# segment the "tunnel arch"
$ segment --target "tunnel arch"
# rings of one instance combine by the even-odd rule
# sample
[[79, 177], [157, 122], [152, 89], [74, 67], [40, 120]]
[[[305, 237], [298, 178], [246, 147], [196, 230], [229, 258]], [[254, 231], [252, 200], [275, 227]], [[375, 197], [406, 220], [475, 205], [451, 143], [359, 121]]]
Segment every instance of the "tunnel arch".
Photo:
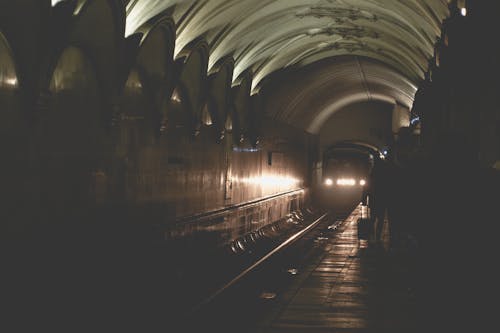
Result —
[[[149, 80], [162, 81], [164, 85], [172, 85], [172, 81], [174, 77], [174, 63], [173, 54], [175, 46], [175, 29], [174, 22], [168, 17], [162, 17], [150, 23], [145, 24], [140, 30], [142, 34], [139, 52], [137, 58], [137, 63], [147, 75]], [[161, 83], [155, 82], [157, 86]]]
[[252, 133], [252, 119], [251, 90], [252, 79], [253, 75], [251, 71], [247, 71], [241, 74], [232, 86], [233, 104], [233, 112], [232, 123], [235, 134], [235, 143], [242, 143], [246, 140], [250, 140]]
[[[132, 68], [126, 81], [121, 100], [122, 120], [120, 124], [125, 127], [130, 131], [134, 133], [130, 139], [130, 145], [134, 145], [138, 146], [152, 144], [154, 143], [159, 125], [157, 121], [158, 118], [154, 109], [154, 96], [152, 91], [147, 84], [146, 74], [139, 67]], [[128, 126], [124, 126], [123, 123], [128, 123]]]
[[146, 24], [141, 29], [141, 38], [134, 66], [140, 71], [142, 83], [151, 101], [148, 111], [148, 122], [157, 137], [161, 134], [162, 120], [164, 117], [164, 105], [166, 96], [171, 96], [174, 86], [175, 66], [173, 57], [173, 53], [175, 40], [175, 30], [172, 20], [167, 16]]
[[39, 72], [38, 57], [42, 55], [42, 49], [40, 41], [44, 39], [46, 25], [50, 7], [46, 2], [32, 1], [5, 1], [0, 4], [0, 109], [2, 116], [0, 128], [2, 159], [0, 166], [2, 209], [0, 213], [0, 234], [1, 242], [7, 241], [10, 235], [21, 235], [34, 224], [33, 218], [36, 210], [33, 204], [38, 194], [36, 161], [34, 157], [34, 112], [30, 109]]
[[382, 149], [390, 146], [394, 142], [393, 123], [396, 106], [391, 102], [371, 100], [363, 100], [348, 105], [340, 109], [334, 114], [324, 121], [318, 134], [320, 147], [323, 148], [336, 142], [350, 140], [350, 141], [365, 142]]
[[21, 112], [20, 85], [17, 67], [12, 50], [7, 40], [0, 30], [0, 110], [2, 110], [2, 123], [0, 127], [0, 132], [5, 141], [8, 142], [13, 138], [21, 134], [22, 124], [24, 123]]
[[272, 117], [302, 128], [311, 133], [318, 133], [326, 120], [337, 111], [350, 104], [365, 100], [382, 101], [394, 104], [398, 103], [410, 109], [412, 105], [416, 91], [416, 85], [401, 73], [380, 62], [367, 58], [352, 57], [348, 56], [328, 59], [299, 69], [280, 72], [269, 78], [262, 87], [260, 93], [265, 95], [265, 113]]
[[[120, 41], [123, 37], [125, 33], [126, 17], [125, 5], [124, 1], [120, 0], [75, 0], [74, 3], [74, 9], [73, 16], [88, 15], [84, 12], [89, 11], [92, 13], [89, 15], [95, 15], [96, 12], [94, 6], [98, 3], [102, 5], [104, 2], [110, 8], [113, 16], [113, 26], [116, 28], [115, 33], [116, 42]], [[66, 0], [52, 0], [52, 7], [54, 7], [60, 3], [64, 2]]]
[[219, 63], [215, 65], [209, 73], [208, 78], [208, 94], [207, 103], [210, 102], [211, 106], [211, 114], [218, 131], [221, 139], [225, 136], [226, 128], [226, 121], [230, 116], [230, 107], [232, 100], [231, 91], [232, 81], [232, 77], [234, 66], [234, 60], [230, 57], [222, 58]]
[[176, 60], [179, 69], [179, 73], [176, 81], [178, 86], [183, 87], [185, 94], [185, 102], [188, 109], [190, 126], [192, 130], [193, 135], [197, 136], [200, 132], [202, 120], [202, 113], [206, 98], [207, 86], [208, 45], [203, 39], [199, 39], [188, 46], [179, 55]]
[[34, 98], [38, 84], [38, 78], [40, 70], [40, 59], [45, 56], [49, 30], [49, 25], [51, 22], [51, 7], [49, 1], [27, 0], [22, 1], [2, 1], [0, 11], [0, 30], [9, 43], [12, 52], [15, 56], [16, 70], [19, 83], [22, 87], [23, 103], [28, 104], [33, 101], [28, 99]]
[[[102, 138], [98, 137], [101, 130], [104, 126], [102, 114], [102, 99], [99, 92], [99, 86], [97, 73], [94, 64], [91, 60], [81, 48], [74, 46], [68, 46], [61, 53], [57, 61], [53, 71], [48, 89], [51, 93], [52, 99], [51, 109], [47, 118], [42, 119], [42, 124], [51, 126], [56, 125], [57, 128], [52, 128], [54, 134], [59, 130], [67, 131], [68, 139], [75, 138], [80, 134], [84, 140], [78, 143], [85, 145], [91, 143], [96, 146]], [[76, 122], [84, 126], [78, 126], [78, 130], [70, 129], [69, 124]], [[72, 111], [66, 112], [68, 110], [76, 110], [86, 110], [80, 113]], [[45, 121], [51, 119], [50, 124]], [[57, 100], [60, 95], [62, 100]], [[79, 116], [84, 116], [78, 120]], [[92, 134], [96, 134], [95, 138]], [[82, 132], [78, 133], [80, 129]]]
[[177, 133], [177, 135], [189, 136], [192, 132], [190, 114], [190, 107], [187, 89], [182, 83], [178, 83], [173, 90], [171, 96], [164, 98], [162, 104], [162, 128], [161, 130], [163, 134], [168, 134]]
[[335, 101], [320, 111], [318, 114], [307, 128], [308, 131], [312, 133], [318, 133], [325, 121], [337, 112], [342, 109], [350, 105], [365, 101], [376, 101], [385, 102], [391, 104], [396, 104], [395, 98], [387, 94], [371, 93], [369, 97], [365, 92], [359, 92], [357, 93], [351, 93], [341, 97], [337, 97]]
[[[123, 3], [118, 0], [106, 0], [102, 1], [90, 0], [80, 0], [77, 4], [72, 19], [71, 28], [66, 41], [62, 42], [68, 44], [75, 45], [83, 49], [94, 64], [102, 94], [103, 99], [111, 106], [118, 97], [120, 88], [119, 81], [119, 65], [116, 61], [119, 57], [119, 51], [124, 39], [123, 36], [125, 21], [125, 17]], [[110, 108], [106, 115], [109, 120], [112, 117]]]
[[339, 148], [343, 148], [350, 149], [348, 148], [356, 149], [372, 154], [377, 158], [383, 155], [383, 151], [378, 147], [370, 143], [362, 141], [352, 140], [341, 140], [343, 141], [339, 141], [332, 144], [327, 148], [332, 149]]
[[75, 46], [68, 45], [60, 54], [53, 71], [48, 88], [50, 95], [50, 102], [46, 110], [39, 117], [37, 124], [37, 144], [40, 166], [47, 176], [42, 181], [41, 187], [42, 191], [48, 191], [45, 204], [56, 212], [67, 209], [73, 209], [76, 204], [89, 204], [104, 195], [105, 189], [101, 172], [96, 172], [100, 169], [104, 153], [104, 144], [106, 136], [103, 118], [103, 106], [97, 72], [93, 63], [83, 50]]
[[[29, 144], [32, 138], [32, 134], [29, 130], [29, 119], [24, 111], [22, 101], [22, 89], [19, 80], [17, 67], [14, 55], [8, 41], [0, 30], [0, 110], [1, 114], [0, 135], [1, 141], [0, 145], [3, 157], [0, 167], [0, 171], [2, 182], [2, 187], [1, 192], [5, 198], [12, 201], [3, 202], [9, 213], [2, 219], [4, 226], [10, 227], [15, 225], [10, 216], [15, 216], [10, 210], [10, 206], [17, 207], [14, 203], [16, 195], [21, 192], [19, 183], [29, 164]], [[22, 193], [17, 199], [22, 202]]]

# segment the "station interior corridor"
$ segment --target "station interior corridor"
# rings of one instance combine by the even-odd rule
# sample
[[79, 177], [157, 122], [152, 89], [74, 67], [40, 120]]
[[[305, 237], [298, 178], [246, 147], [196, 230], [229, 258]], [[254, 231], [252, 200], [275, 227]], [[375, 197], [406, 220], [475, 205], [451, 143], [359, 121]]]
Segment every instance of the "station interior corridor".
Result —
[[[11, 332], [57, 331], [66, 332], [198, 332], [212, 328], [220, 332], [481, 332], [495, 328], [498, 275], [496, 268], [498, 209], [500, 202], [500, 44], [497, 37], [499, 1], [467, 0], [0, 0], [0, 128], [2, 160], [0, 167], [0, 306], [0, 331]], [[367, 240], [358, 238], [358, 218], [364, 216], [384, 227], [381, 241], [373, 228]]]

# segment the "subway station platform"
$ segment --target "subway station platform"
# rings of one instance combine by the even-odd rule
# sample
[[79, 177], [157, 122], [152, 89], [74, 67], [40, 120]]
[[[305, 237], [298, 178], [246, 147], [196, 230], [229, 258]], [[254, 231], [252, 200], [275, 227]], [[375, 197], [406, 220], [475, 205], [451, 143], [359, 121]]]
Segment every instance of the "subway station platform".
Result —
[[315, 332], [319, 331], [338, 332], [416, 332], [416, 294], [411, 279], [412, 264], [408, 252], [405, 257], [401, 253], [389, 252], [389, 235], [386, 227], [384, 247], [378, 248], [364, 240], [358, 240], [357, 229], [357, 220], [361, 215], [361, 205], [347, 218], [339, 233], [329, 240], [324, 252], [318, 260], [310, 263], [283, 296], [283, 301], [277, 303], [270, 316], [256, 327], [256, 331], [271, 332]]
[[[229, 302], [241, 313], [230, 313], [227, 307], [218, 308], [211, 313], [211, 322], [199, 326], [212, 327], [217, 331], [260, 332], [278, 333], [285, 332], [419, 332], [417, 303], [418, 298], [415, 273], [417, 263], [415, 254], [410, 247], [397, 249], [391, 248], [388, 221], [384, 223], [382, 244], [358, 239], [357, 224], [358, 218], [366, 215], [366, 207], [359, 205], [332, 233], [316, 235], [314, 241], [316, 250], [303, 263], [287, 263], [289, 267], [296, 267], [287, 271], [289, 276], [269, 288], [268, 278], [261, 278], [249, 283], [260, 286], [260, 294], [253, 293], [252, 297], [260, 300], [249, 300], [238, 296]], [[253, 306], [240, 306], [244, 302], [253, 303]], [[224, 312], [224, 316], [214, 318], [219, 312]], [[234, 286], [241, 289], [249, 287], [241, 286]]]

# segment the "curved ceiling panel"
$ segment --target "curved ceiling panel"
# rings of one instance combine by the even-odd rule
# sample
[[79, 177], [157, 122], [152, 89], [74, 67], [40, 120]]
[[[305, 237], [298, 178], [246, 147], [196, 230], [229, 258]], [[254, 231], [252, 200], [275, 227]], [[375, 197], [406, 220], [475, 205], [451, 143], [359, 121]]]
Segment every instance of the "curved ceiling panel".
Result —
[[176, 55], [192, 41], [201, 36], [205, 37], [210, 46], [209, 69], [224, 56], [232, 55], [235, 60], [234, 80], [248, 68], [255, 73], [252, 86], [254, 92], [258, 91], [259, 83], [272, 72], [283, 68], [306, 65], [325, 58], [343, 55], [354, 55], [376, 59], [404, 74], [408, 79], [415, 81], [422, 78], [427, 68], [427, 61], [433, 54], [433, 45], [440, 32], [441, 21], [448, 15], [448, 5], [450, 0], [246, 0], [130, 0], [127, 6], [127, 35], [134, 33], [142, 24], [166, 11], [171, 14], [177, 25]]

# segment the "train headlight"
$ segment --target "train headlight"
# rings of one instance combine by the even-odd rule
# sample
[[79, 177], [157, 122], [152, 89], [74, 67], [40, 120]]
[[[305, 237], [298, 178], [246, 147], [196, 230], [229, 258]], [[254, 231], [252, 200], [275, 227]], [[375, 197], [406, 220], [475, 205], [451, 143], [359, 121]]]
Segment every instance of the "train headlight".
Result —
[[325, 183], [326, 186], [332, 186], [333, 184], [333, 180], [329, 178], [327, 178], [324, 183]]
[[340, 186], [353, 186], [357, 183], [356, 182], [354, 179], [343, 178], [339, 178], [336, 183]]
[[363, 179], [362, 178], [359, 182], [360, 187], [361, 186], [365, 186], [366, 185], [366, 181]]

